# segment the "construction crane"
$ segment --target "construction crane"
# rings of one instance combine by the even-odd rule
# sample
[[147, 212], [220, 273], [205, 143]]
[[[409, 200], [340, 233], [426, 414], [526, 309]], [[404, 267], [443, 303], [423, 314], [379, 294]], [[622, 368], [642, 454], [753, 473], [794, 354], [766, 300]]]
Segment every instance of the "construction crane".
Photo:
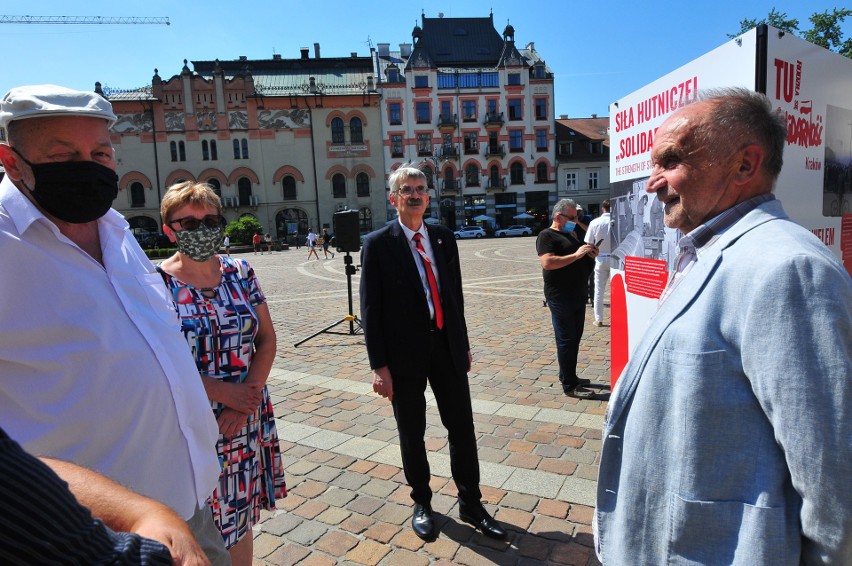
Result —
[[91, 16], [40, 16], [18, 15], [0, 15], [0, 24], [76, 24], [80, 25], [99, 24], [143, 24], [170, 25], [168, 17], [113, 17]]

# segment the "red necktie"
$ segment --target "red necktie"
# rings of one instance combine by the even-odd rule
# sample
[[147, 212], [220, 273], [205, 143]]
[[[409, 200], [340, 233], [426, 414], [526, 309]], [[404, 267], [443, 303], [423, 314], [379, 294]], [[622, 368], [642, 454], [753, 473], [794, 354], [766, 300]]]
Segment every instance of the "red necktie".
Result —
[[442, 329], [444, 320], [440, 297], [435, 276], [432, 269], [430, 261], [421, 242], [422, 234], [418, 232], [414, 234], [413, 239], [417, 250], [422, 260], [428, 283], [435, 313], [435, 321], [438, 329]]

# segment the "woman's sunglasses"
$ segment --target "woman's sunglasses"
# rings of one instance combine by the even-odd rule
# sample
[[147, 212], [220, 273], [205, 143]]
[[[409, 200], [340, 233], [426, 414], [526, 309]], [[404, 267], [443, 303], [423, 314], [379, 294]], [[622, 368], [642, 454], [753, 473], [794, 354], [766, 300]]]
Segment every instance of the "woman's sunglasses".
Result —
[[222, 215], [214, 214], [207, 215], [200, 219], [191, 216], [172, 220], [167, 223], [174, 229], [173, 224], [179, 224], [182, 230], [192, 231], [198, 229], [202, 223], [209, 228], [215, 228], [225, 225], [225, 220]]

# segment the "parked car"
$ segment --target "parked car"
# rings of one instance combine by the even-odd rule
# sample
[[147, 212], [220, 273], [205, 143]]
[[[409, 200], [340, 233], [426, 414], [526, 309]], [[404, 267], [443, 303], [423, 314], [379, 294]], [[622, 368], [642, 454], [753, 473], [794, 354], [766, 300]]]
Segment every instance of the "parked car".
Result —
[[495, 232], [495, 236], [499, 237], [514, 236], [532, 236], [532, 229], [526, 226], [520, 225], [513, 225], [506, 228], [500, 229]]
[[481, 238], [486, 236], [486, 231], [482, 227], [478, 226], [465, 226], [454, 232], [455, 237], [456, 239], [467, 238]]
[[176, 247], [164, 234], [150, 231], [146, 231], [139, 229], [134, 229], [133, 234], [137, 241], [143, 249], [163, 248]]

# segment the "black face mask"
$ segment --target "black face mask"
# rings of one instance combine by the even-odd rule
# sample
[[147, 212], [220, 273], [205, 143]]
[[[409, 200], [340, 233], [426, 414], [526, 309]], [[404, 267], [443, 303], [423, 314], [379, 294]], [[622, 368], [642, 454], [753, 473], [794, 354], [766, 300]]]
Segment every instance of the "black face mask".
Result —
[[40, 206], [48, 213], [62, 221], [77, 224], [94, 221], [106, 214], [118, 192], [118, 175], [111, 169], [93, 161], [74, 161], [39, 163], [35, 164], [30, 162], [17, 151], [12, 148], [24, 162], [30, 166], [35, 180], [34, 188], [26, 187]]

